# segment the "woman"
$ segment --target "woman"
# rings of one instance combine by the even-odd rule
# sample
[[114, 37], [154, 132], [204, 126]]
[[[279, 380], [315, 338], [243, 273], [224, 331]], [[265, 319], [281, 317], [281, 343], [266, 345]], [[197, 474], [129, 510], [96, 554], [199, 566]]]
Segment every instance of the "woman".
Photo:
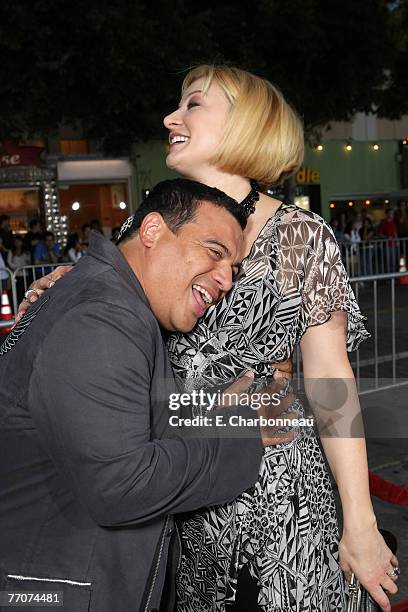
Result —
[[13, 245], [10, 251], [8, 251], [7, 260], [8, 267], [14, 272], [16, 272], [16, 277], [17, 300], [19, 303], [23, 298], [26, 285], [26, 278], [27, 272], [20, 269], [31, 264], [31, 257], [29, 252], [25, 250], [23, 238], [18, 235], [14, 235]]
[[77, 233], [73, 233], [68, 236], [67, 244], [64, 249], [64, 258], [68, 263], [76, 264], [83, 255], [84, 248], [80, 241]]
[[[354, 349], [367, 334], [339, 255], [338, 246], [328, 225], [318, 215], [279, 202], [260, 192], [254, 180], [263, 185], [277, 183], [297, 170], [303, 156], [303, 137], [301, 124], [278, 90], [265, 80], [235, 68], [202, 66], [191, 71], [184, 81], [180, 107], [164, 119], [169, 132], [170, 149], [166, 164], [186, 177], [220, 188], [241, 203], [250, 214], [245, 235], [245, 259], [234, 289], [204, 317], [190, 334], [171, 334], [167, 349], [176, 375], [183, 380], [187, 390], [229, 383], [249, 368], [261, 379], [270, 373], [270, 363], [290, 357], [296, 344], [300, 343], [307, 380], [341, 379], [349, 387], [344, 420], [347, 424], [359, 417], [358, 400], [345, 348]], [[338, 532], [330, 481], [320, 449], [312, 431], [298, 430], [294, 440], [266, 451], [256, 486], [231, 503], [197, 512], [180, 520], [181, 558], [177, 575], [178, 612], [225, 610], [234, 603], [238, 577], [247, 574], [256, 582], [255, 602], [245, 610], [259, 609], [267, 612], [294, 611], [339, 612], [344, 609], [344, 583], [338, 560]], [[369, 495], [367, 462], [364, 438], [323, 438], [325, 452], [339, 487], [345, 524], [340, 544], [340, 564], [345, 573], [353, 570], [386, 612], [390, 612], [390, 604], [381, 586], [396, 593], [396, 585], [389, 575], [398, 562], [379, 535]], [[309, 383], [309, 394], [314, 402], [320, 399]]]

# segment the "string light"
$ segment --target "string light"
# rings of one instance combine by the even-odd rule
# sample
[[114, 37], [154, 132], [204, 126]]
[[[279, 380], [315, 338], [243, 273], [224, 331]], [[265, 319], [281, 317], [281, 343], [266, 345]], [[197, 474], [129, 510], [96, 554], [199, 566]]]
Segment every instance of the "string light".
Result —
[[323, 146], [322, 144], [318, 144], [317, 146], [316, 144], [316, 150], [318, 151], [322, 151], [324, 147]]
[[335, 207], [335, 204], [334, 203], [330, 203], [329, 207], [332, 209], [336, 208]]
[[350, 207], [354, 206], [354, 202], [353, 201], [349, 201], [348, 204], [349, 208]]
[[408, 143], [408, 139], [406, 138], [405, 137], [402, 141], [403, 146], [404, 145], [407, 145]]
[[119, 204], [119, 208], [122, 210], [125, 210], [126, 208], [126, 203], [123, 201], [122, 200]]
[[347, 143], [345, 147], [346, 151], [350, 152], [351, 150], [352, 152], [352, 146], [350, 142], [347, 142]]
[[365, 199], [365, 204], [368, 205], [372, 204], [371, 203], [371, 200], [367, 199], [366, 201]]
[[60, 216], [59, 198], [58, 193], [58, 188], [55, 180], [52, 179], [43, 181], [44, 200], [45, 208], [45, 217], [47, 222], [46, 226], [47, 230], [54, 233], [58, 242], [64, 247], [67, 241], [68, 228], [66, 216]]
[[80, 203], [78, 201], [74, 201], [76, 202], [73, 202], [72, 206], [72, 210], [77, 211], [78, 211], [80, 207]]
[[378, 151], [380, 147], [379, 146], [377, 143], [374, 143], [372, 146], [372, 147], [374, 151]]

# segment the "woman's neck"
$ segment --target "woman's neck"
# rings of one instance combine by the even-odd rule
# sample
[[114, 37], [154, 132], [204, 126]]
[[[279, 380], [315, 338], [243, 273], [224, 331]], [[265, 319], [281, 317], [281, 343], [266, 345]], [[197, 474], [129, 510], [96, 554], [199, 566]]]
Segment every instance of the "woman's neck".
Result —
[[215, 168], [210, 167], [197, 172], [187, 177], [189, 178], [219, 189], [231, 197], [240, 202], [247, 196], [251, 189], [249, 179], [244, 178], [239, 176], [226, 173], [220, 171]]

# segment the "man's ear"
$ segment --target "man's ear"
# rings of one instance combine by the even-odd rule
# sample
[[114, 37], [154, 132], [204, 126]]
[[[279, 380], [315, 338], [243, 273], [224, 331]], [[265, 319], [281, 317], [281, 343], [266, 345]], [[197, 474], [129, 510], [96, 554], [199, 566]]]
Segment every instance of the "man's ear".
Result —
[[139, 237], [142, 243], [145, 247], [149, 248], [155, 245], [158, 240], [168, 228], [161, 214], [157, 212], [151, 212], [145, 216], [141, 224], [139, 231]]

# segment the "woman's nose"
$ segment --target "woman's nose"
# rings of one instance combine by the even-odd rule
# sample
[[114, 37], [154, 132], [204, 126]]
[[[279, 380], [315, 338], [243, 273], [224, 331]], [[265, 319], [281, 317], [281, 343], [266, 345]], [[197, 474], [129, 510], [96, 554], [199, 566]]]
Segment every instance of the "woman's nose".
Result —
[[165, 127], [170, 130], [173, 127], [181, 124], [182, 122], [179, 109], [177, 109], [177, 110], [171, 113], [164, 118], [163, 122]]

